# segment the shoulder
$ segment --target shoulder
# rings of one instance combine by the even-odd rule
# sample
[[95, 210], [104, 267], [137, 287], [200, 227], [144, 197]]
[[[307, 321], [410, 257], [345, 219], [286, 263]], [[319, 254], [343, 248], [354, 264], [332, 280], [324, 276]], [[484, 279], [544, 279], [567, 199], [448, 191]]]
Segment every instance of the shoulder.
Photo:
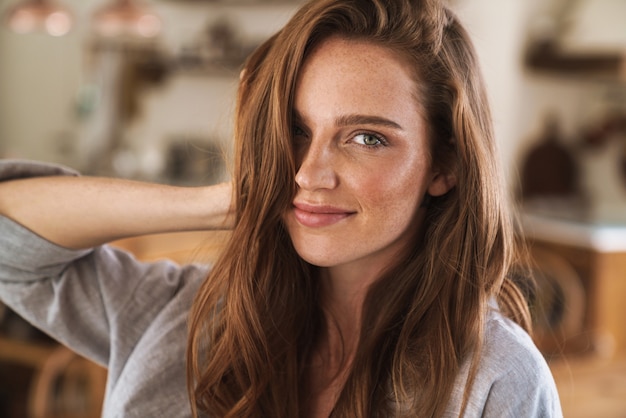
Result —
[[[562, 417], [557, 390], [550, 370], [545, 360], [527, 333], [515, 323], [495, 310], [488, 315], [484, 343], [481, 353], [479, 365], [469, 400], [465, 416], [500, 417]], [[465, 385], [469, 370], [469, 361], [464, 366], [453, 391], [453, 402], [459, 406], [462, 402]]]
[[497, 311], [490, 311], [486, 325], [484, 344], [482, 352], [481, 367], [487, 374], [495, 379], [502, 378], [509, 375], [516, 376], [523, 380], [532, 381], [551, 375], [550, 371], [544, 358], [537, 348], [529, 335], [517, 324]]

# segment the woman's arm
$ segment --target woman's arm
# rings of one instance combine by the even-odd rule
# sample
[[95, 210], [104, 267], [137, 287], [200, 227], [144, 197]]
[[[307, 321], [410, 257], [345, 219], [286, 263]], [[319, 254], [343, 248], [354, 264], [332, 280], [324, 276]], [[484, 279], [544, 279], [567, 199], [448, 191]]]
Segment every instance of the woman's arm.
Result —
[[45, 238], [61, 246], [74, 249], [91, 247], [124, 237], [155, 233], [196, 230], [225, 229], [231, 226], [231, 188], [228, 183], [204, 187], [179, 187], [108, 178], [84, 177], [63, 177], [55, 176], [11, 180], [0, 183], [0, 214], [12, 219]]

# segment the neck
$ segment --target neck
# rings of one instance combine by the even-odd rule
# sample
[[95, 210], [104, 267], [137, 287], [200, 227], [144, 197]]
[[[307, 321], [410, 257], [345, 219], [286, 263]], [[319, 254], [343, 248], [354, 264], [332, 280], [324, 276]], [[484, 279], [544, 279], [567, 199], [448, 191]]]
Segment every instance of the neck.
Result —
[[325, 326], [311, 353], [307, 392], [310, 396], [308, 407], [312, 411], [312, 416], [328, 416], [338, 398], [350, 372], [358, 347], [361, 329], [363, 307], [369, 286], [375, 279], [379, 272], [375, 269], [369, 268], [356, 272], [352, 269], [333, 268], [319, 270], [322, 309], [325, 315]]
[[315, 349], [316, 363], [329, 371], [333, 370], [337, 373], [349, 368], [357, 348], [360, 335], [363, 306], [369, 285], [367, 281], [359, 280], [355, 277], [345, 276], [338, 277], [336, 270], [320, 269], [320, 277], [322, 309], [325, 315], [325, 328]]
[[369, 285], [369, 280], [365, 280], [345, 275], [339, 276], [335, 270], [325, 269], [320, 271], [321, 293], [322, 308], [325, 313], [327, 329], [331, 337], [336, 331], [349, 343], [351, 339], [358, 339], [361, 322], [361, 316], [365, 299]]

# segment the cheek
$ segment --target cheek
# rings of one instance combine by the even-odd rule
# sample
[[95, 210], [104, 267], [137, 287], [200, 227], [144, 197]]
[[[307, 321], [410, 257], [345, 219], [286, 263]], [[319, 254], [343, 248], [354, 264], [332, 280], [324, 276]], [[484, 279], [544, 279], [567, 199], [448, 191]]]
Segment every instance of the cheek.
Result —
[[412, 159], [401, 164], [393, 163], [387, 164], [367, 173], [362, 173], [358, 178], [354, 179], [355, 186], [359, 188], [363, 203], [372, 208], [378, 207], [382, 210], [402, 209], [410, 211], [411, 215], [419, 206], [426, 192], [427, 164], [420, 159]]

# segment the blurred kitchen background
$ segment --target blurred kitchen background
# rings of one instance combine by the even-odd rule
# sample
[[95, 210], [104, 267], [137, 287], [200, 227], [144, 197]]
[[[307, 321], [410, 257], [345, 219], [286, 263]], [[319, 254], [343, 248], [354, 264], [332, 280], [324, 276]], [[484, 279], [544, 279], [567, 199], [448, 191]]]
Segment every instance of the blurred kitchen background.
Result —
[[[498, 141], [511, 199], [520, 210], [523, 227], [519, 236], [530, 244], [539, 289], [532, 296], [537, 331], [534, 337], [554, 370], [567, 417], [626, 417], [626, 303], [626, 203], [626, 0], [447, 0], [473, 35], [489, 90]], [[291, 0], [0, 0], [0, 158], [28, 158], [65, 164], [87, 174], [108, 175], [186, 185], [208, 184], [228, 179], [234, 100], [241, 65], [248, 53], [287, 21], [301, 2]], [[97, 416], [105, 372], [54, 344], [0, 307], [0, 417]], [[182, 263], [195, 256], [205, 237], [182, 235], [118, 242], [144, 260], [166, 256]]]

